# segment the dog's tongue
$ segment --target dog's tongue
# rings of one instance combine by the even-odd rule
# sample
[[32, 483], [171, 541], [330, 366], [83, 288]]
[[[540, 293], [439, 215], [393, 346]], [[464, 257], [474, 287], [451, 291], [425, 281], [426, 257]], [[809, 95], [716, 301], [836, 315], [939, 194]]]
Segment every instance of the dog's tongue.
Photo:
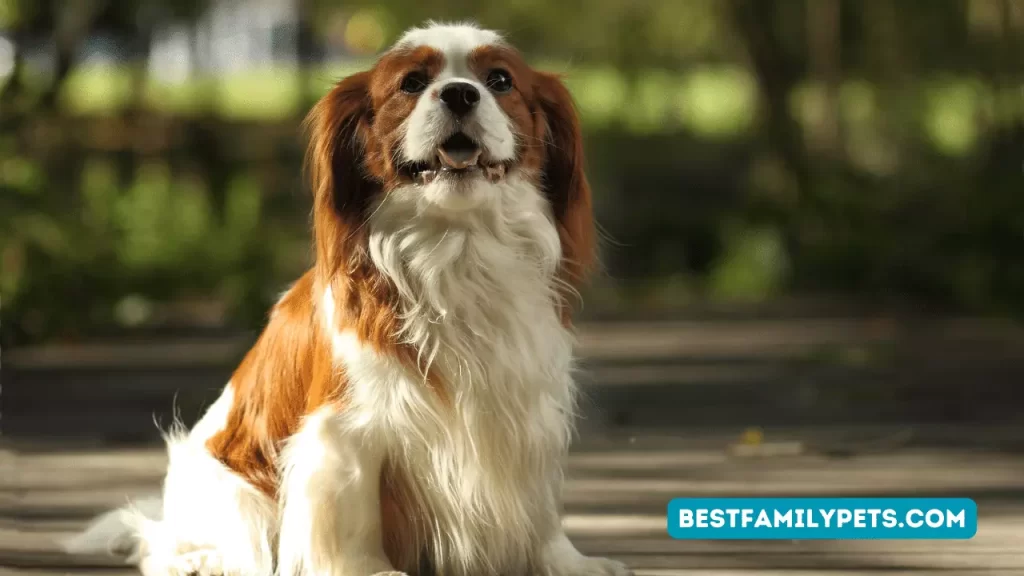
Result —
[[474, 147], [456, 148], [446, 149], [443, 147], [438, 147], [438, 154], [440, 162], [446, 167], [452, 169], [464, 169], [468, 167], [477, 165], [479, 159], [481, 155], [481, 149]]

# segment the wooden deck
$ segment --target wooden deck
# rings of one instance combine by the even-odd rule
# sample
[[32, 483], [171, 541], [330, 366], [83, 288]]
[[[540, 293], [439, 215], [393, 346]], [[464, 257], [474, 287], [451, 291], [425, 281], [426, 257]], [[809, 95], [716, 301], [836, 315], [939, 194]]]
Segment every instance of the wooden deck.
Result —
[[[839, 456], [826, 456], [820, 431], [806, 430], [777, 436], [757, 447], [737, 450], [733, 435], [649, 433], [637, 436], [591, 433], [573, 451], [566, 497], [566, 527], [582, 550], [623, 560], [642, 575], [787, 575], [806, 574], [879, 576], [900, 574], [999, 575], [1024, 574], [1024, 458], [1017, 454], [966, 447], [936, 448], [897, 443]], [[76, 531], [96, 512], [123, 503], [127, 497], [148, 493], [158, 488], [165, 457], [159, 448], [46, 449], [7, 445], [0, 454], [0, 574], [46, 575], [69, 574], [118, 575], [134, 573], [113, 557], [70, 557], [58, 551], [54, 541]], [[978, 535], [973, 540], [960, 542], [899, 541], [767, 542], [672, 541], [666, 534], [665, 503], [674, 496], [763, 495], [970, 496], [978, 502], [981, 517]]]

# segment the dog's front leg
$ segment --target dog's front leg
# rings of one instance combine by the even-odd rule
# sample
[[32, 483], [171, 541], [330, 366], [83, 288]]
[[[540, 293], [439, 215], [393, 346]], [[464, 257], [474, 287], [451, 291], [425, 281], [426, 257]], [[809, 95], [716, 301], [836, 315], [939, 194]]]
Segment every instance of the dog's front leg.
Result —
[[325, 408], [306, 417], [300, 429], [288, 442], [281, 454], [283, 469], [280, 498], [282, 503], [278, 550], [278, 576], [366, 576], [394, 571], [383, 552], [379, 486], [382, 458], [381, 447], [368, 442], [342, 424], [337, 412]]
[[[549, 512], [539, 528], [539, 533], [546, 536], [542, 539], [542, 547], [538, 555], [542, 573], [546, 576], [632, 576], [633, 573], [624, 563], [606, 558], [587, 556], [577, 550], [566, 535], [561, 523], [562, 510], [563, 510], [561, 498], [563, 479], [562, 474], [558, 474], [551, 483], [548, 498], [549, 506], [545, 509]], [[567, 458], [563, 455], [560, 462], [563, 467]]]

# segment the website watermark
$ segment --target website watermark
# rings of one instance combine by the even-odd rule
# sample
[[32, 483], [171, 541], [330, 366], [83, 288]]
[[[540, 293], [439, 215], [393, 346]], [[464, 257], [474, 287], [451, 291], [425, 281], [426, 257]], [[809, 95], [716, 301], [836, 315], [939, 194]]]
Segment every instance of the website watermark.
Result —
[[965, 498], [677, 498], [668, 504], [668, 533], [675, 539], [942, 539], [959, 540], [972, 538], [977, 533], [977, 506], [973, 500]]

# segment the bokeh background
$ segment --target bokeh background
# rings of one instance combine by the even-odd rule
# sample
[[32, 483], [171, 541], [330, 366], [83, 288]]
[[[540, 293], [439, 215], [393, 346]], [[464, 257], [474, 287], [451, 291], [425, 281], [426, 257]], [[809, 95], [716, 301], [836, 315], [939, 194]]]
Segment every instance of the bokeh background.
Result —
[[431, 18], [470, 18], [505, 31], [537, 66], [565, 73], [582, 113], [607, 269], [587, 298], [587, 313], [620, 315], [684, 310], [695, 304], [750, 302], [820, 296], [953, 312], [1018, 317], [1024, 313], [1024, 120], [1024, 4], [1018, 0], [865, 1], [623, 0], [475, 2], [456, 0], [374, 2], [297, 0], [0, 0], [0, 241], [4, 344], [83, 339], [111, 328], [191, 323], [256, 327], [280, 289], [308, 265], [308, 199], [300, 177], [301, 117], [333, 81], [364, 67], [405, 28]]
[[[1013, 383], [1022, 374], [1019, 320], [1024, 314], [1024, 0], [599, 0], [476, 2], [465, 0], [324, 1], [307, 0], [0, 0], [0, 336], [13, 370], [65, 366], [70, 383], [84, 378], [77, 359], [96, 342], [153, 343], [152, 362], [167, 360], [167, 339], [204, 342], [199, 351], [208, 355], [220, 337], [252, 338], [278, 294], [310, 265], [309, 195], [301, 175], [301, 117], [335, 80], [368, 66], [404, 29], [428, 19], [470, 19], [504, 31], [537, 67], [564, 73], [581, 112], [603, 246], [604, 271], [588, 290], [581, 318], [613, 357], [650, 360], [632, 372], [596, 371], [598, 378], [661, 383], [623, 393], [635, 403], [645, 392], [655, 407], [679, 381], [704, 385], [715, 400], [694, 399], [694, 405], [756, 398], [751, 408], [784, 405], [787, 393], [719, 386], [721, 380], [794, 385], [795, 413], [814, 413], [826, 388], [833, 408], [859, 402], [877, 412], [900, 401], [930, 418], [1017, 416]], [[143, 351], [109, 352], [109, 364], [142, 363]], [[675, 338], [684, 343], [659, 355], [650, 352]], [[181, 363], [195, 367], [200, 361], [183, 351]], [[8, 415], [20, 392], [8, 388]], [[989, 412], [968, 408], [984, 400]]]

